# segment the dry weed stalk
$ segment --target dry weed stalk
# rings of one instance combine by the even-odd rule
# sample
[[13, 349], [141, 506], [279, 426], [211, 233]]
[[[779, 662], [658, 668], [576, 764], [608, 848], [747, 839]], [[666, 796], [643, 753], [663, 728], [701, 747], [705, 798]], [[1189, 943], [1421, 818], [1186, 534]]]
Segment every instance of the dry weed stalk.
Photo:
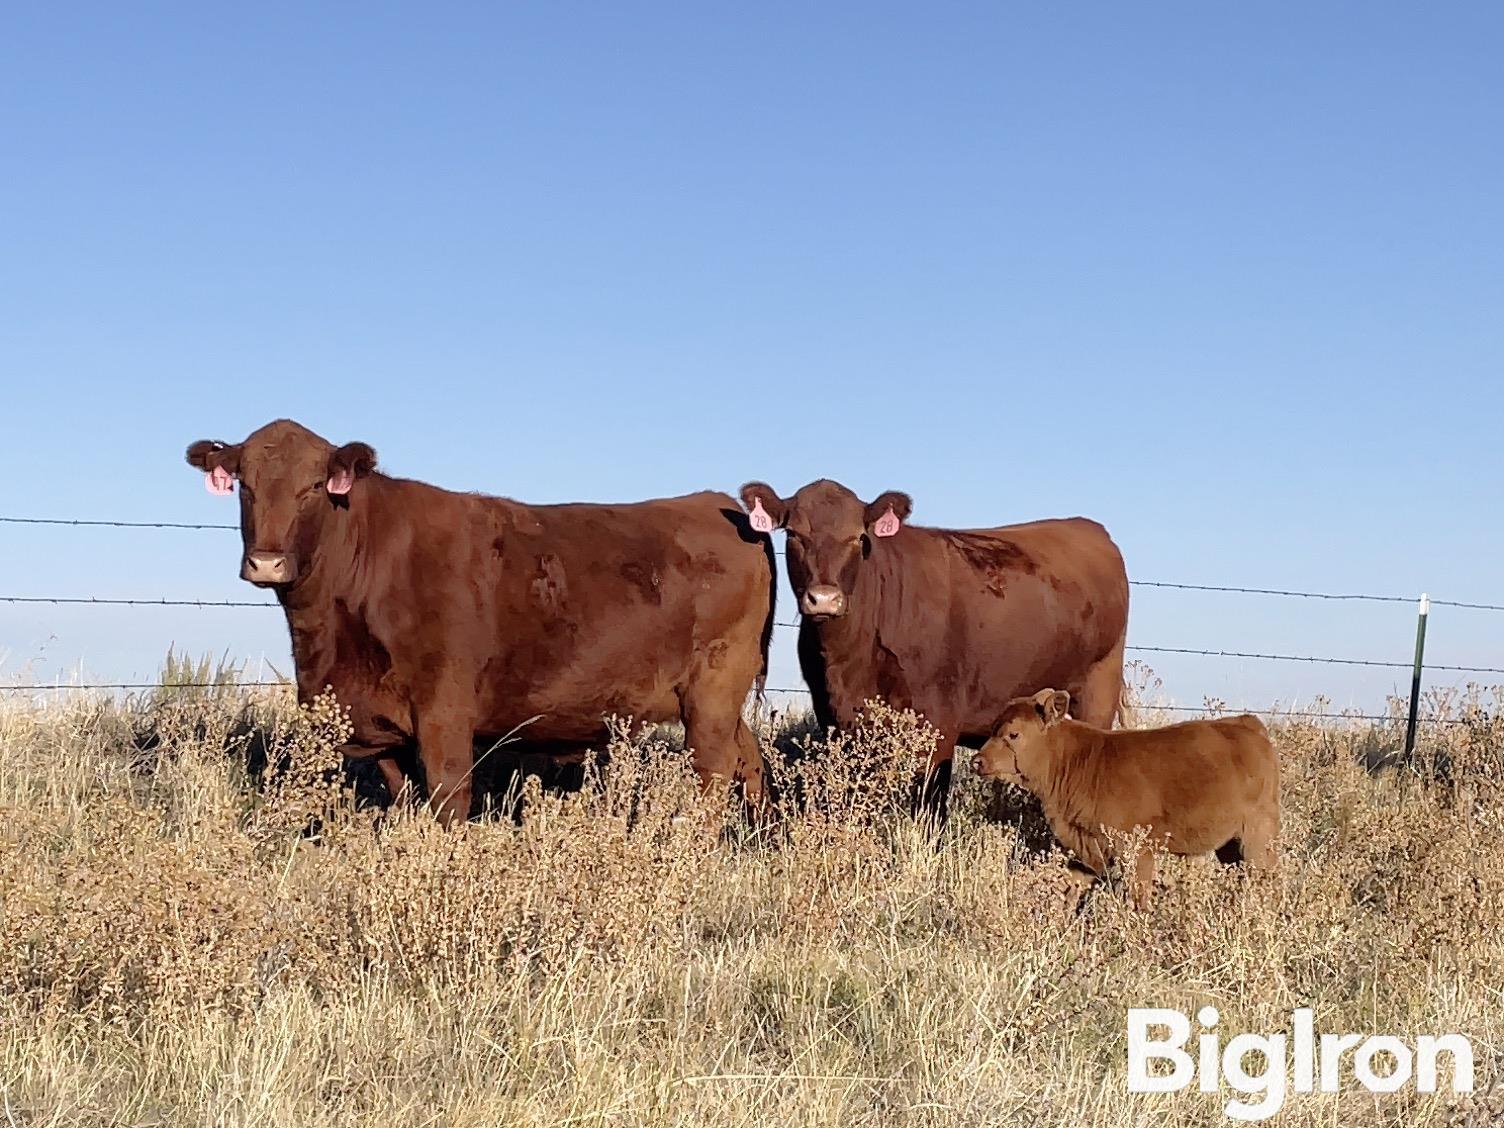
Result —
[[[1495, 989], [1504, 978], [1504, 717], [1499, 693], [1480, 690], [1427, 704], [1460, 723], [1431, 729], [1418, 764], [1370, 774], [1363, 760], [1389, 730], [1286, 719], [1273, 725], [1286, 773], [1281, 871], [1263, 883], [1193, 860], [1170, 860], [1151, 908], [1136, 913], [1110, 888], [1071, 913], [1064, 858], [1026, 851], [1014, 828], [987, 820], [990, 792], [961, 770], [948, 826], [936, 837], [908, 815], [913, 766], [932, 735], [919, 717], [873, 704], [861, 729], [783, 756], [769, 744], [780, 798], [772, 819], [752, 827], [701, 794], [681, 752], [661, 734], [616, 727], [607, 766], [571, 795], [524, 786], [519, 820], [493, 818], [446, 833], [421, 809], [365, 810], [344, 787], [334, 759], [346, 722], [331, 700], [298, 711], [278, 697], [119, 704], [86, 699], [0, 708], [0, 1107], [24, 1123], [445, 1124], [869, 1124], [1217, 1122], [1219, 1106], [1198, 1093], [1128, 1100], [1122, 1081], [1126, 1007], [1218, 1005], [1225, 1029], [1280, 1029], [1292, 1006], [1313, 1005], [1326, 1029], [1461, 1030], [1479, 1047], [1481, 1085], [1494, 1084], [1503, 1029]], [[1284, 1124], [1442, 1123], [1469, 1114], [1467, 1102], [1402, 1094], [1382, 1103], [1353, 1094], [1291, 1102]], [[247, 769], [246, 749], [264, 749], [265, 769]]]

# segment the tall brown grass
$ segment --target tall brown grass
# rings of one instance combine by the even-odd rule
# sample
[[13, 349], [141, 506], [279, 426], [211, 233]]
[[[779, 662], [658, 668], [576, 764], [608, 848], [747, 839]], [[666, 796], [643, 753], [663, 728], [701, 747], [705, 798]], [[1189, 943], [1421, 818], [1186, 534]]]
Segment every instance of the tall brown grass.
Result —
[[[1395, 727], [1274, 721], [1285, 772], [1285, 826], [1279, 875], [1255, 882], [1201, 860], [1169, 861], [1152, 907], [1136, 913], [1111, 885], [1071, 914], [1063, 858], [1027, 854], [1014, 827], [988, 820], [994, 796], [961, 769], [949, 824], [936, 836], [908, 816], [908, 773], [926, 733], [919, 718], [877, 707], [861, 732], [778, 759], [781, 809], [756, 827], [700, 794], [681, 754], [663, 733], [618, 735], [607, 767], [573, 795], [523, 788], [521, 820], [495, 818], [444, 832], [424, 812], [357, 805], [333, 768], [344, 721], [330, 702], [301, 713], [280, 697], [164, 696], [131, 705], [81, 697], [0, 705], [0, 1120], [24, 1125], [686, 1125], [1219, 1124], [1227, 1093], [1129, 1097], [1125, 1083], [1125, 1013], [1130, 1006], [1219, 1007], [1223, 1034], [1287, 1030], [1291, 1008], [1312, 1006], [1319, 1030], [1468, 1034], [1477, 1052], [1479, 1094], [1291, 1096], [1278, 1124], [1492, 1123], [1504, 1020], [1504, 717], [1498, 691], [1430, 702], [1455, 725], [1427, 726], [1422, 770], [1365, 771]], [[241, 753], [251, 719], [266, 741], [267, 770], [254, 780]]]

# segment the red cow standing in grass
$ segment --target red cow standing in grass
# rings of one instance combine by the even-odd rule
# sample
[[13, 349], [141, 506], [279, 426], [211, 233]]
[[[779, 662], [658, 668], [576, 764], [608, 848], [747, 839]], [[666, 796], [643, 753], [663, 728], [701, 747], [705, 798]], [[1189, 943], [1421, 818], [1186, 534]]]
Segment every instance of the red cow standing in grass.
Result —
[[981, 746], [1008, 700], [1050, 685], [1069, 687], [1081, 717], [1106, 727], [1114, 721], [1122, 694], [1129, 591], [1123, 559], [1102, 525], [1079, 517], [965, 531], [909, 525], [909, 495], [891, 491], [867, 503], [836, 482], [821, 479], [785, 499], [760, 481], [744, 486], [741, 496], [755, 530], [787, 532], [787, 572], [801, 611], [799, 658], [821, 726], [849, 728], [866, 699], [881, 697], [894, 707], [915, 709], [940, 732], [926, 768], [927, 801], [943, 810], [954, 747], [959, 741]]
[[240, 492], [241, 578], [273, 591], [287, 616], [300, 701], [331, 685], [355, 726], [345, 755], [376, 758], [394, 796], [405, 783], [395, 753], [416, 744], [434, 810], [446, 822], [470, 814], [474, 738], [501, 738], [526, 722], [526, 739], [569, 753], [605, 741], [610, 714], [650, 722], [681, 720], [700, 777], [738, 783], [752, 803], [761, 801], [764, 764], [741, 713], [754, 683], [765, 673], [776, 579], [770, 548], [730, 497], [713, 492], [623, 505], [537, 505], [444, 489], [378, 472], [373, 449], [360, 441], [337, 446], [295, 422], [281, 420], [259, 429], [241, 443], [195, 442], [186, 455], [214, 493]]

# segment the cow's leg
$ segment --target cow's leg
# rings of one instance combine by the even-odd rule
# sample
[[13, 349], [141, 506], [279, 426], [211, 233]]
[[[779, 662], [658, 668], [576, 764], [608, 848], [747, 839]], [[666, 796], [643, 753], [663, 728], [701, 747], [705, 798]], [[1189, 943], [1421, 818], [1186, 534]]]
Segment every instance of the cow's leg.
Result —
[[468, 710], [453, 706], [431, 706], [419, 714], [417, 728], [420, 756], [428, 784], [430, 806], [442, 824], [447, 826], [469, 818], [472, 792], [471, 780], [474, 764], [474, 719]]
[[705, 791], [732, 786], [740, 789], [750, 812], [760, 813], [765, 803], [764, 761], [757, 741], [741, 715], [762, 665], [761, 651], [755, 644], [741, 645], [722, 639], [708, 645], [694, 655], [686, 681], [679, 691], [681, 719], [685, 728], [685, 742]]
[[681, 716], [685, 729], [685, 742], [705, 793], [731, 786], [739, 786], [750, 811], [759, 811], [765, 801], [763, 760], [758, 743], [740, 714], [741, 698], [698, 682], [681, 698]]
[[410, 784], [395, 756], [386, 755], [378, 758], [377, 764], [389, 793], [391, 801], [395, 804], [407, 794]]
[[954, 753], [958, 736], [955, 727], [939, 727], [939, 734], [915, 780], [912, 799], [914, 813], [934, 820], [937, 825], [943, 825], [946, 819]]
[[1072, 698], [1070, 712], [1074, 718], [1092, 726], [1108, 729], [1113, 727], [1114, 719], [1119, 717], [1124, 681], [1123, 674], [1124, 642], [1120, 641], [1109, 654], [1089, 667], [1076, 686], [1068, 687]]
[[396, 803], [407, 788], [411, 786], [397, 758], [401, 745], [383, 733], [373, 738], [366, 734], [357, 733], [358, 738], [339, 747], [338, 752], [349, 762], [374, 762], [391, 803]]
[[736, 778], [741, 783], [746, 801], [750, 810], [760, 813], [765, 809], [768, 800], [765, 784], [765, 767], [761, 750], [756, 737], [745, 722], [744, 718], [738, 715], [735, 734], [737, 753]]

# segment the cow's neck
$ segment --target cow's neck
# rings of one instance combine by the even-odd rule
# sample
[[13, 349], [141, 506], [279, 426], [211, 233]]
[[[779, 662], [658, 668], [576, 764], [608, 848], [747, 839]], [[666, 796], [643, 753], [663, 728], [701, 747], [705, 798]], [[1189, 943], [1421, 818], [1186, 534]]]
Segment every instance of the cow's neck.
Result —
[[322, 691], [335, 670], [339, 632], [348, 627], [352, 617], [363, 618], [365, 599], [362, 578], [368, 574], [367, 559], [373, 534], [379, 528], [386, 531], [388, 520], [400, 520], [400, 509], [386, 504], [392, 483], [380, 475], [372, 475], [358, 485], [347, 509], [327, 514], [318, 539], [317, 555], [307, 576], [294, 587], [277, 593], [287, 619], [300, 698], [304, 700]]
[[[877, 687], [880, 646], [883, 632], [883, 606], [884, 576], [891, 564], [885, 551], [881, 557], [875, 554], [858, 570], [856, 582], [848, 598], [848, 613], [840, 618], [816, 624], [814, 628], [822, 662], [827, 693], [840, 725], [849, 725], [866, 696], [871, 696]], [[892, 702], [899, 707], [906, 707], [909, 702]]]

